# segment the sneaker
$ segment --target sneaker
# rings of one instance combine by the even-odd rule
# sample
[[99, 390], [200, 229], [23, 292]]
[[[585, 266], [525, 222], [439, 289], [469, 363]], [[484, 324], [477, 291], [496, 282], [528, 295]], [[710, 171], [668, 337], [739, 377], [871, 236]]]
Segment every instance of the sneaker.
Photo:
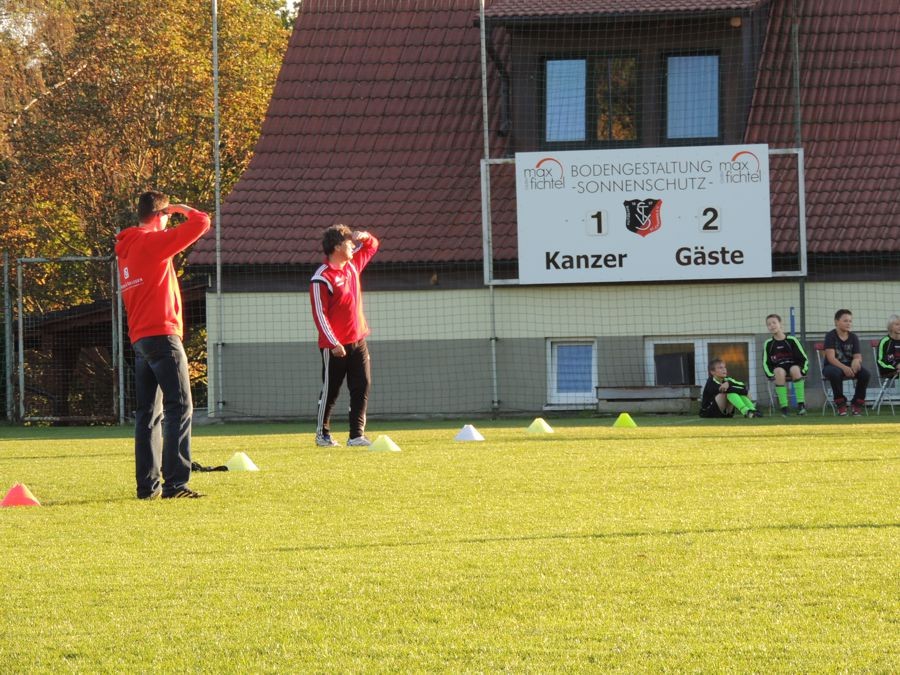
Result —
[[852, 416], [861, 416], [863, 411], [862, 410], [862, 405], [855, 401], [851, 403], [851, 412]]
[[347, 443], [348, 446], [369, 446], [373, 444], [368, 438], [363, 435], [355, 438], [350, 438]]
[[782, 407], [781, 410], [781, 415], [784, 417], [788, 417], [789, 412], [789, 408], [787, 407]]
[[843, 401], [836, 404], [837, 408], [837, 414], [840, 416], [847, 416], [848, 412], [848, 408], [846, 403], [847, 402]]
[[764, 415], [761, 411], [757, 410], [753, 410], [752, 412], [754, 417], [759, 418], [765, 417], [764, 416]]
[[756, 411], [748, 409], [743, 415], [745, 418], [750, 419], [756, 417]]
[[194, 499], [206, 496], [193, 490], [186, 486], [169, 495], [162, 495], [162, 499], [189, 498]]
[[807, 411], [804, 403], [798, 403], [797, 413], [795, 413], [799, 416], [803, 416], [807, 414]]
[[144, 495], [138, 494], [137, 498], [140, 500], [156, 500], [161, 498], [161, 488], [157, 488], [157, 489], [150, 493]]
[[320, 447], [336, 447], [340, 444], [334, 440], [329, 433], [316, 433], [316, 445]]

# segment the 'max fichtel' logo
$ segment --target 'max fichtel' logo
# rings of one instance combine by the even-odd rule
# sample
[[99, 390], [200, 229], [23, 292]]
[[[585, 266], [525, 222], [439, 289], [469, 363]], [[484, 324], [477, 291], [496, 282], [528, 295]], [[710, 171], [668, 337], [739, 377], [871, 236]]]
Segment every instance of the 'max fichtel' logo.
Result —
[[626, 211], [626, 226], [628, 230], [644, 237], [660, 229], [661, 225], [661, 213], [662, 199], [647, 198], [642, 200], [626, 200], [624, 204]]
[[759, 158], [752, 152], [748, 150], [744, 150], [736, 153], [729, 161], [719, 162], [719, 166], [720, 176], [723, 183], [739, 184], [742, 183], [761, 183], [762, 177]]
[[565, 188], [564, 169], [560, 161], [552, 157], [545, 157], [538, 161], [533, 169], [524, 169], [525, 186], [527, 190], [537, 190], [560, 189]]

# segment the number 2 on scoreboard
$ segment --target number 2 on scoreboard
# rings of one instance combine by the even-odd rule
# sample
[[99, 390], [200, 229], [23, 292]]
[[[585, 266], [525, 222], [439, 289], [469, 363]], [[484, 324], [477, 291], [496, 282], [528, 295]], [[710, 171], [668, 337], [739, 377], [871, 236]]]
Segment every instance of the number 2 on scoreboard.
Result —
[[700, 216], [701, 227], [701, 231], [706, 232], [719, 232], [721, 228], [720, 213], [718, 208], [709, 206], [703, 209]]

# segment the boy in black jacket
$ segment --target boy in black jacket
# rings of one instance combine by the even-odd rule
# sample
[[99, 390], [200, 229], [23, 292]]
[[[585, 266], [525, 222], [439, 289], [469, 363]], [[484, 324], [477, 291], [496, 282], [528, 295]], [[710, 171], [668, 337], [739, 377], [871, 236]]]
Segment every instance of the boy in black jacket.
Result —
[[803, 378], [808, 371], [809, 360], [799, 340], [792, 335], [786, 335], [782, 327], [781, 318], [778, 314], [771, 314], [766, 317], [766, 325], [772, 336], [763, 345], [763, 367], [767, 377], [774, 380], [776, 394], [782, 415], [786, 417], [789, 411], [786, 379], [789, 374], [793, 383], [797, 401], [797, 415], [806, 415], [805, 400], [805, 383]]
[[714, 359], [709, 364], [708, 370], [710, 375], [703, 389], [699, 416], [706, 418], [732, 418], [736, 409], [742, 415], [747, 418], [762, 417], [755, 405], [748, 397], [748, 389], [744, 383], [733, 378], [728, 377], [726, 363], [721, 359]]

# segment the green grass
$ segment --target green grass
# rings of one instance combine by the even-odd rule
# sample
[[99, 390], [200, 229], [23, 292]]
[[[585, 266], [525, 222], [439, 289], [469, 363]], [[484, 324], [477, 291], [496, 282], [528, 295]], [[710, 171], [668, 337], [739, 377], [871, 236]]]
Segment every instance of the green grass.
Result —
[[3, 571], [0, 582], [0, 672], [169, 672], [508, 671], [525, 672], [672, 670], [835, 672], [900, 670], [899, 427], [881, 417], [856, 420], [811, 417], [809, 421], [640, 419], [638, 429], [614, 429], [610, 419], [552, 420], [554, 435], [532, 436], [523, 432], [530, 420], [475, 421], [486, 443], [454, 443], [460, 423], [372, 423], [371, 436], [386, 432], [403, 450], [399, 453], [314, 448], [309, 425], [230, 425], [195, 428], [194, 455], [203, 464], [221, 464], [237, 451], [246, 451], [261, 472], [195, 474], [191, 486], [210, 495], [204, 500], [141, 502], [134, 499], [130, 429], [0, 429], [0, 492], [23, 481], [44, 505], [0, 510]]

